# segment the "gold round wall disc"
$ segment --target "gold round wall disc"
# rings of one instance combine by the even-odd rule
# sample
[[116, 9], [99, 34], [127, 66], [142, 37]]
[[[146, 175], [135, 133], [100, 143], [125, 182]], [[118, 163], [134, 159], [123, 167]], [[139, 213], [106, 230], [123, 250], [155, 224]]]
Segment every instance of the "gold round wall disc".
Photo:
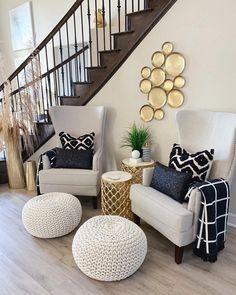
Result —
[[177, 89], [173, 90], [169, 92], [167, 100], [169, 105], [174, 108], [178, 108], [179, 107], [183, 104], [184, 100], [184, 96], [182, 92], [179, 90], [175, 90]]
[[152, 84], [150, 80], [146, 79], [144, 79], [140, 81], [139, 87], [141, 92], [145, 94], [149, 93], [152, 88]]
[[141, 118], [144, 122], [148, 122], [152, 120], [154, 116], [154, 111], [152, 107], [148, 105], [143, 105], [140, 109], [140, 116]]
[[154, 53], [153, 54], [151, 58], [152, 65], [155, 67], [161, 67], [163, 64], [165, 60], [165, 57], [163, 53], [159, 51], [157, 51]]
[[178, 88], [182, 88], [185, 84], [185, 78], [181, 76], [179, 76], [175, 78], [174, 82], [174, 86]]
[[162, 46], [162, 50], [165, 55], [169, 55], [173, 50], [173, 44], [170, 42], [165, 42]]
[[141, 72], [141, 76], [145, 79], [149, 78], [151, 73], [151, 69], [148, 67], [146, 66], [142, 68]]
[[178, 53], [174, 52], [176, 53], [172, 53], [166, 58], [165, 65], [165, 69], [168, 75], [172, 76], [173, 77], [179, 76], [183, 71], [185, 67], [185, 58], [179, 53]]
[[163, 110], [161, 109], [157, 109], [154, 114], [154, 118], [157, 120], [161, 120], [164, 118], [164, 114], [165, 115]]
[[153, 85], [156, 86], [160, 86], [165, 80], [165, 76], [166, 76], [164, 71], [163, 70], [159, 68], [156, 68], [152, 70], [150, 79]]
[[168, 92], [172, 90], [174, 85], [173, 81], [168, 79], [166, 80], [165, 81], [163, 85], [163, 89]]
[[167, 99], [165, 91], [161, 88], [157, 87], [155, 87], [149, 92], [148, 96], [148, 100], [150, 104], [154, 107], [159, 109], [159, 108], [163, 107], [166, 103], [166, 99]]

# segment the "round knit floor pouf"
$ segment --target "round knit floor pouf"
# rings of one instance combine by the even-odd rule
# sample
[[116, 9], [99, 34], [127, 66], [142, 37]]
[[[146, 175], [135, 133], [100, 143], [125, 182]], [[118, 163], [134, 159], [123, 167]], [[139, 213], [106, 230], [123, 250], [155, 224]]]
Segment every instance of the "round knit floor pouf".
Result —
[[81, 219], [82, 214], [82, 210], [80, 202], [77, 198], [72, 195], [65, 193], [56, 192], [52, 192], [35, 197], [28, 201], [25, 205], [22, 212], [22, 220], [26, 230], [32, 235], [39, 238], [52, 238], [59, 237], [65, 235], [69, 233], [77, 227]]
[[106, 281], [118, 281], [127, 278], [137, 271], [144, 261], [147, 251], [147, 241], [144, 232], [134, 223], [120, 216], [113, 216], [97, 216], [90, 219], [83, 224], [78, 230], [73, 240], [72, 249], [74, 260], [81, 271], [89, 277], [97, 280]]

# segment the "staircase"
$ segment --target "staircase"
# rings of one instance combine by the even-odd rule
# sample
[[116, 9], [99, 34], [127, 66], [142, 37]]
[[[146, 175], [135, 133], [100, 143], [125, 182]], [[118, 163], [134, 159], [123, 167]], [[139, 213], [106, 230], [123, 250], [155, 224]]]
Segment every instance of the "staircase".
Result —
[[[167, 12], [177, 0], [125, 0], [121, 1], [103, 0], [77, 0], [64, 17], [26, 60], [16, 70], [9, 78], [12, 88], [13, 112], [20, 112], [21, 94], [26, 88], [31, 86], [36, 81], [28, 81], [27, 70], [35, 58], [39, 62], [40, 74], [37, 82], [39, 86], [35, 98], [37, 105], [36, 121], [38, 133], [38, 140], [34, 147], [35, 151], [43, 145], [54, 133], [47, 110], [54, 105], [70, 105], [77, 106], [86, 105], [107, 82], [119, 68], [149, 32]], [[27, 160], [30, 155], [23, 151], [23, 160]], [[4, 87], [3, 84], [0, 88], [0, 95], [4, 96]], [[101, 8], [101, 14], [93, 13]]]

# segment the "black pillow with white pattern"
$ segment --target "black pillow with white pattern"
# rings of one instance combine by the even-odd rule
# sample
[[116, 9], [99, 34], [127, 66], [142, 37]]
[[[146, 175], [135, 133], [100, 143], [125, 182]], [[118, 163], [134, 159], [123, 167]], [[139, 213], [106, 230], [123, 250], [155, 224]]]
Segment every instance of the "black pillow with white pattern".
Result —
[[62, 146], [64, 149], [83, 150], [94, 150], [94, 145], [95, 133], [93, 132], [89, 133], [91, 134], [87, 134], [77, 137], [75, 137], [66, 132], [60, 132], [59, 135]]
[[178, 144], [174, 144], [172, 150], [170, 154], [169, 167], [170, 167], [182, 172], [189, 173], [192, 175], [192, 182], [196, 181], [199, 182], [206, 180], [208, 178], [212, 164], [214, 156], [214, 149], [199, 151], [201, 152], [192, 153], [192, 154], [187, 151]]

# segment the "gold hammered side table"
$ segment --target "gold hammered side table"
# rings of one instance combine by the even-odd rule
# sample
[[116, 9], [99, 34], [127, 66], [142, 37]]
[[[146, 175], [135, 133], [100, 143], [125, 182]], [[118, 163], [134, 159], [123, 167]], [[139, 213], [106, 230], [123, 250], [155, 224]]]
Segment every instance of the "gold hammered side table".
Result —
[[154, 167], [155, 163], [152, 159], [150, 162], [141, 162], [137, 164], [134, 164], [130, 163], [129, 159], [125, 159], [122, 161], [122, 165], [121, 170], [124, 171], [129, 172], [132, 176], [132, 184], [137, 183], [142, 183], [143, 177], [142, 178], [143, 173], [143, 169], [146, 168], [150, 167]]
[[131, 173], [120, 171], [112, 171], [103, 174], [101, 178], [101, 185], [102, 215], [117, 215], [133, 220], [133, 214], [131, 210], [131, 204], [129, 196], [130, 194], [130, 188], [132, 177]]

